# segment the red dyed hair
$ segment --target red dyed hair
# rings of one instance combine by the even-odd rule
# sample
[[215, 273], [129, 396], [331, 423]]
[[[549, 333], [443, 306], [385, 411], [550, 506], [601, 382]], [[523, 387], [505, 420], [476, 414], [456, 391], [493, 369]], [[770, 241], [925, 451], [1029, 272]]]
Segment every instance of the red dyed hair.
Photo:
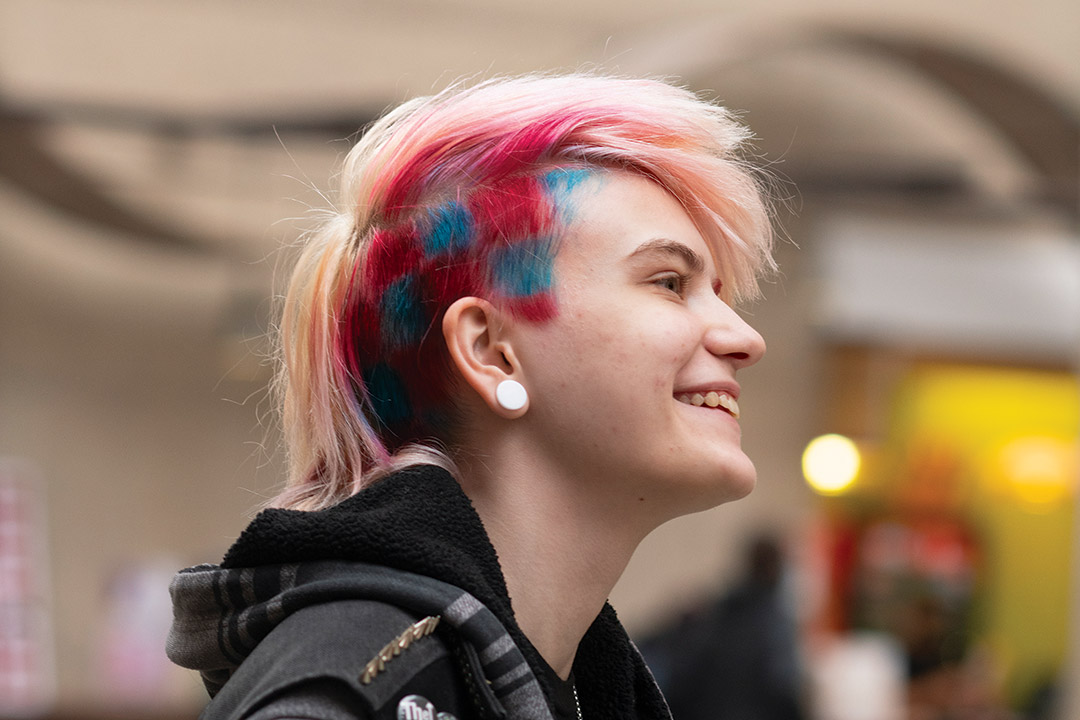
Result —
[[453, 466], [449, 458], [423, 443], [441, 437], [440, 424], [453, 421], [449, 410], [450, 371], [441, 332], [431, 332], [453, 300], [466, 295], [485, 297], [523, 318], [540, 322], [557, 310], [551, 267], [561, 231], [572, 216], [573, 189], [580, 174], [616, 169], [638, 173], [657, 182], [681, 202], [710, 245], [730, 300], [755, 295], [760, 271], [772, 268], [770, 223], [755, 174], [736, 154], [749, 135], [724, 109], [670, 84], [652, 80], [570, 75], [496, 79], [404, 103], [374, 124], [347, 156], [342, 173], [340, 208], [321, 229], [311, 235], [294, 271], [281, 322], [283, 421], [290, 458], [290, 479], [276, 506], [319, 508], [343, 499], [383, 472], [419, 460]]

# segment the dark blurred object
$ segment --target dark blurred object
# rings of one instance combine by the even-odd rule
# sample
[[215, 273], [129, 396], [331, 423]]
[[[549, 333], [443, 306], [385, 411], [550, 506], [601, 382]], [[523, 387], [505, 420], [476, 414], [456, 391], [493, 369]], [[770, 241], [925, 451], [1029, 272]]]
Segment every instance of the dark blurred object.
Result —
[[802, 720], [801, 686], [795, 625], [785, 602], [781, 584], [784, 570], [784, 557], [779, 545], [773, 538], [759, 537], [752, 541], [747, 550], [745, 575], [731, 590], [699, 611], [686, 616], [674, 626], [643, 642], [643, 651], [655, 669], [676, 720]]
[[983, 650], [974, 650], [958, 661], [945, 662], [911, 677], [908, 689], [908, 720], [1017, 720], [1020, 716], [1028, 720], [1045, 720], [1047, 708], [1032, 708], [1032, 713], [1019, 716], [1007, 709], [1000, 693], [998, 677], [1000, 673], [990, 653]]

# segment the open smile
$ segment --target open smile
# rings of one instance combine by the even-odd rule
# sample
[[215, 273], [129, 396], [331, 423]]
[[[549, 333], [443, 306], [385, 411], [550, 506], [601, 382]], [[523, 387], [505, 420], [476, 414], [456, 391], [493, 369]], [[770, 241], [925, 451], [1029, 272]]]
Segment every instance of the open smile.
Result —
[[737, 401], [730, 395], [724, 392], [712, 391], [703, 394], [699, 392], [691, 393], [684, 393], [676, 395], [676, 399], [680, 402], [697, 407], [719, 408], [728, 412], [737, 419], [740, 415], [739, 407]]

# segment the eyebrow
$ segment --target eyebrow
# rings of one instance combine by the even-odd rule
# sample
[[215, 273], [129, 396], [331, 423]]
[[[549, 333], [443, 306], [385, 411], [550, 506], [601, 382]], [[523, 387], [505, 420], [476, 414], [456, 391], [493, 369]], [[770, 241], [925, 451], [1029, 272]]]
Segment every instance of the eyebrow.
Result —
[[705, 262], [701, 256], [683, 243], [660, 238], [644, 242], [629, 255], [627, 259], [633, 259], [642, 255], [659, 254], [677, 257], [683, 260], [694, 274], [702, 274], [705, 269]]

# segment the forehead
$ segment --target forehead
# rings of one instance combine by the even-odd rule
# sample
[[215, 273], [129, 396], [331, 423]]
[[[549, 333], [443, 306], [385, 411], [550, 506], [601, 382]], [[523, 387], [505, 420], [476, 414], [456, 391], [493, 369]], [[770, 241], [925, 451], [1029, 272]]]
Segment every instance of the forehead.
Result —
[[568, 227], [556, 261], [560, 277], [568, 279], [564, 272], [587, 274], [628, 260], [643, 244], [656, 241], [667, 241], [684, 245], [702, 258], [710, 269], [716, 263], [711, 250], [691, 218], [676, 198], [658, 184], [642, 176], [624, 172], [594, 173], [574, 191], [575, 210], [572, 223]]

